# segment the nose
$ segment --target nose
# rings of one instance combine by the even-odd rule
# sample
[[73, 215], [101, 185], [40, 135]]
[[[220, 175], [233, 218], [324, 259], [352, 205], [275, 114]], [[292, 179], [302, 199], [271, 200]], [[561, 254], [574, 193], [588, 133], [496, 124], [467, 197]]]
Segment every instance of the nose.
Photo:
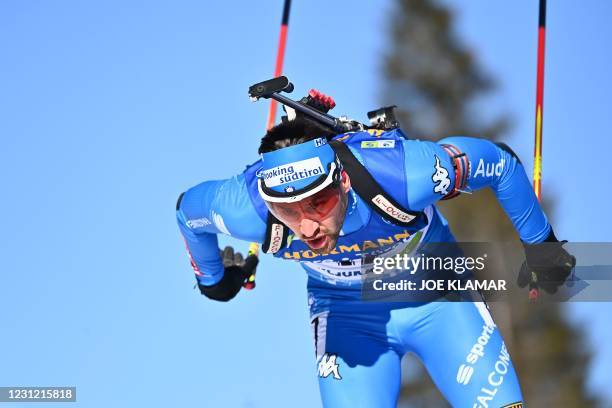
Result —
[[319, 228], [319, 224], [315, 221], [305, 218], [304, 217], [301, 221], [300, 226], [300, 230], [303, 235], [308, 238], [314, 236], [318, 232]]

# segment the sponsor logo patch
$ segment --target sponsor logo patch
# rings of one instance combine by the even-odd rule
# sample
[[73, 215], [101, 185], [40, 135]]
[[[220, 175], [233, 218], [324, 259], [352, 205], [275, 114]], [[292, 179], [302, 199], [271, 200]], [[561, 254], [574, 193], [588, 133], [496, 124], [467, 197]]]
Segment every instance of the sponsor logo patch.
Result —
[[362, 141], [361, 144], [361, 148], [367, 149], [368, 148], [394, 148], [395, 146], [395, 140], [376, 140], [374, 141]]
[[[329, 252], [330, 255], [347, 254], [353, 254], [360, 255], [361, 252], [383, 249], [391, 247], [410, 238], [412, 234], [407, 230], [403, 230], [403, 231], [390, 236], [373, 237], [372, 240], [365, 240], [360, 242], [356, 242], [344, 244], [338, 244], [334, 249]], [[297, 260], [309, 260], [315, 258], [320, 258], [323, 256], [308, 249], [304, 250], [296, 251], [291, 252], [289, 251], [283, 253], [283, 258]], [[287, 246], [291, 245], [289, 240]]]
[[212, 224], [210, 220], [207, 218], [203, 218], [188, 220], [187, 219], [186, 223], [189, 228], [201, 228]]
[[504, 380], [505, 375], [510, 371], [510, 357], [508, 352], [504, 343], [502, 343], [501, 349], [497, 360], [494, 365], [494, 370], [489, 373], [486, 386], [481, 388], [473, 407], [478, 408], [488, 408], [491, 406], [495, 406], [492, 403], [498, 391]]
[[275, 167], [271, 169], [259, 172], [260, 176], [264, 180], [266, 187], [274, 187], [291, 182], [299, 181], [307, 178], [320, 176], [326, 173], [318, 156], [313, 158], [307, 159]]
[[371, 200], [377, 207], [378, 207], [393, 218], [402, 222], [406, 223], [411, 221], [416, 217], [402, 211], [396, 207], [383, 196], [380, 193]]
[[279, 251], [281, 247], [284, 227], [282, 224], [278, 224], [274, 223], [272, 227], [270, 242], [268, 253], [274, 253]]
[[501, 175], [505, 164], [505, 160], [501, 159], [498, 163], [485, 163], [484, 159], [480, 159], [476, 170], [473, 177], [491, 177], [494, 175], [498, 177]]
[[320, 147], [326, 144], [327, 144], [327, 142], [325, 138], [316, 138], [318, 139], [314, 139], [314, 143], [315, 147]]

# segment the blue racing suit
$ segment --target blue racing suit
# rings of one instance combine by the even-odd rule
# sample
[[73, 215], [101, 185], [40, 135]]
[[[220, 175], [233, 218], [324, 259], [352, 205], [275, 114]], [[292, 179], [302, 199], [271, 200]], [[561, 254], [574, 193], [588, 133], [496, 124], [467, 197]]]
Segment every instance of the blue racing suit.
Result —
[[[446, 146], [461, 154], [465, 159], [463, 189], [472, 191], [487, 187], [491, 188], [523, 241], [527, 243], [543, 242], [551, 228], [542, 211], [521, 163], [508, 146], [481, 139], [466, 137], [451, 137], [435, 142], [406, 139], [399, 129], [388, 131], [363, 131], [338, 136], [385, 190], [407, 210], [424, 212], [420, 222], [409, 228], [392, 225], [370, 208], [353, 190], [349, 191], [349, 203], [337, 246], [327, 255], [317, 255], [296, 237], [273, 256], [299, 263], [308, 274], [308, 298], [321, 396], [325, 407], [392, 407], [396, 406], [400, 385], [400, 362], [403, 355], [411, 351], [422, 361], [440, 391], [454, 407], [500, 407], [522, 401], [521, 391], [510, 357], [500, 334], [483, 302], [366, 302], [361, 300], [361, 265], [364, 254], [392, 254], [433, 242], [455, 242], [447, 222], [435, 206], [436, 202], [451, 193], [460, 175], [455, 168], [456, 163]], [[224, 270], [218, 249], [217, 234], [222, 233], [243, 240], [263, 243], [265, 237], [267, 209], [258, 193], [256, 175], [262, 163], [257, 161], [240, 174], [225, 180], [207, 181], [186, 191], [177, 210], [178, 223], [187, 245], [198, 282], [203, 285], [213, 285], [221, 279]]]

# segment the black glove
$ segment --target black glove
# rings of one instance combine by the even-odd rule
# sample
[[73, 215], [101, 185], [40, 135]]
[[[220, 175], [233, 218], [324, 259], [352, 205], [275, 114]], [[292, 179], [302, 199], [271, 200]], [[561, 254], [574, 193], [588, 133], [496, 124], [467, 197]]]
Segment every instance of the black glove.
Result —
[[201, 293], [207, 297], [214, 300], [226, 302], [235, 297], [242, 287], [245, 282], [255, 271], [258, 261], [258, 256], [251, 255], [244, 259], [241, 253], [234, 253], [234, 249], [228, 245], [221, 253], [224, 267], [224, 274], [221, 280], [216, 284], [209, 286], [205, 286], [198, 283], [198, 287]]
[[517, 283], [520, 288], [523, 288], [529, 284], [534, 288], [540, 288], [551, 294], [556, 293], [559, 287], [562, 286], [572, 271], [576, 264], [576, 259], [561, 246], [568, 241], [558, 241], [552, 229], [544, 242], [536, 244], [523, 244], [525, 250], [526, 260], [522, 265], [518, 276]]

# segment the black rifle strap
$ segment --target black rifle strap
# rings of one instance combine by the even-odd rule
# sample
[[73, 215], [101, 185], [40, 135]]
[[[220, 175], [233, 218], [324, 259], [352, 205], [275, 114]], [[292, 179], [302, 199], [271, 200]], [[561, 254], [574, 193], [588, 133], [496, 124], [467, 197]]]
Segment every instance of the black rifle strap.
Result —
[[345, 143], [337, 140], [333, 140], [329, 142], [342, 163], [344, 169], [348, 174], [350, 178], [352, 187], [359, 196], [375, 211], [386, 220], [398, 226], [410, 227], [421, 219], [423, 213], [407, 210], [385, 191], [353, 154]]
[[268, 211], [268, 215], [265, 240], [262, 246], [263, 253], [271, 253], [273, 254], [277, 252], [282, 248], [286, 246], [289, 234], [289, 228], [277, 219], [272, 213]]

